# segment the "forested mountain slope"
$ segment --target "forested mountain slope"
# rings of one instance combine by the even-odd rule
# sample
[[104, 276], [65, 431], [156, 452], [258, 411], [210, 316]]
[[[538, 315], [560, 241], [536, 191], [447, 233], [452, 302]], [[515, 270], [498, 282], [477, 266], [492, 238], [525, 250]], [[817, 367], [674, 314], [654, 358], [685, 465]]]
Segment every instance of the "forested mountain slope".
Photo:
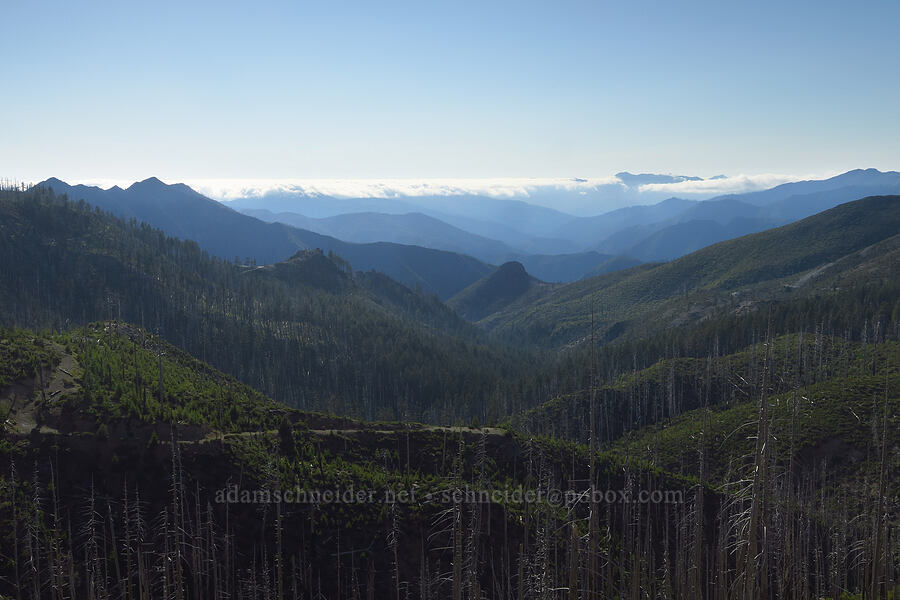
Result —
[[127, 220], [133, 218], [160, 229], [170, 236], [194, 241], [204, 250], [223, 259], [237, 262], [270, 263], [284, 260], [300, 249], [318, 249], [337, 253], [350, 262], [355, 270], [377, 270], [412, 288], [419, 287], [442, 298], [447, 298], [489, 272], [491, 267], [471, 257], [460, 254], [415, 246], [389, 243], [355, 244], [280, 223], [267, 223], [236, 211], [204, 196], [183, 184], [168, 185], [153, 177], [124, 189], [114, 187], [107, 190], [82, 185], [72, 186], [54, 178], [41, 183], [37, 187], [51, 188], [57, 195], [65, 194], [73, 201], [82, 200]]
[[492, 415], [490, 392], [501, 381], [516, 376], [530, 361], [526, 354], [483, 342], [479, 333], [434, 298], [402, 288], [379, 274], [352, 274], [344, 262], [314, 253], [301, 254], [281, 265], [251, 268], [208, 257], [195, 243], [175, 240], [146, 225], [129, 224], [80, 204], [52, 197], [51, 193], [39, 188], [26, 192], [3, 192], [0, 198], [0, 319], [5, 324], [63, 329], [102, 318], [121, 318], [159, 332], [168, 340], [275, 399], [297, 407], [327, 409], [346, 414], [389, 418], [412, 417], [433, 422]]
[[[390, 597], [409, 589], [413, 598], [515, 597], [523, 588], [550, 597], [560, 588], [610, 597], [625, 596], [635, 589], [687, 597], [709, 597], [734, 589], [770, 589], [772, 597], [836, 597], [832, 590], [884, 589], [892, 580], [891, 517], [880, 519], [886, 469], [875, 469], [864, 486], [826, 497], [801, 468], [787, 472], [772, 443], [730, 464], [722, 487], [701, 469], [698, 478], [672, 475], [619, 451], [590, 453], [588, 447], [494, 429], [361, 422], [290, 410], [203, 364], [146, 331], [119, 321], [106, 321], [58, 335], [0, 328], [0, 415], [0, 460], [7, 466], [0, 477], [0, 518], [0, 595], [51, 588], [75, 597], [186, 597], [257, 594], [338, 597]], [[799, 375], [813, 377], [846, 367], [865, 369], [894, 351], [851, 353], [823, 370], [813, 338], [802, 347]], [[764, 365], [794, 354], [796, 340], [780, 340], [773, 351], [732, 357], [735, 370], [751, 377], [768, 372]], [[780, 449], [792, 442], [761, 413], [749, 425]], [[883, 409], [847, 431], [886, 431]], [[887, 456], [875, 439], [864, 463], [868, 472]], [[769, 533], [803, 542], [791, 553], [782, 552]], [[710, 442], [709, 458], [721, 464], [725, 457], [711, 455], [722, 446], [718, 435]], [[740, 560], [748, 544], [761, 548], [751, 562]], [[659, 464], [664, 444], [656, 444], [648, 459]], [[774, 425], [786, 414], [773, 398]], [[692, 437], [682, 443], [703, 449], [705, 440]], [[827, 347], [825, 355], [842, 357], [842, 350]], [[802, 431], [801, 439], [815, 439], [817, 431]], [[850, 511], [865, 518], [840, 519]], [[698, 559], [713, 566], [697, 570]], [[793, 420], [805, 425], [806, 413]], [[858, 560], [846, 560], [851, 548]]]
[[[544, 578], [546, 587], [570, 579], [582, 555], [560, 552], [571, 541], [566, 519], [586, 523], [587, 505], [575, 506], [560, 493], [590, 473], [584, 447], [525, 438], [503, 430], [364, 422], [290, 410], [187, 355], [148, 332], [119, 321], [107, 321], [56, 335], [0, 327], [0, 416], [0, 461], [4, 466], [0, 484], [0, 538], [0, 594], [52, 587], [75, 597], [189, 597], [243, 594], [248, 589], [271, 595], [290, 590], [306, 597], [390, 596], [407, 586], [426, 599], [448, 597], [453, 589], [467, 588], [466, 597], [506, 596], [533, 579]], [[691, 481], [641, 469], [608, 454], [594, 462], [596, 477], [612, 490], [634, 484], [670, 490], [670, 503], [629, 508], [625, 503], [609, 505], [604, 545], [636, 543], [624, 523], [625, 511], [639, 510], [653, 526], [664, 527], [667, 510], [688, 518], [684, 497], [695, 497]], [[656, 574], [633, 572], [653, 586]], [[608, 573], [606, 585], [618, 589], [617, 579]], [[717, 495], [705, 492], [711, 506], [717, 506]], [[339, 498], [323, 501], [323, 492]]]
[[740, 312], [763, 300], [818, 294], [839, 287], [854, 285], [862, 286], [896, 276], [897, 234], [900, 229], [900, 196], [882, 196], [850, 202], [793, 224], [714, 245], [671, 262], [657, 265], [644, 265], [562, 286], [549, 295], [507, 314], [497, 315], [501, 323], [496, 329], [497, 333], [554, 346], [586, 340], [590, 335], [591, 310], [598, 314], [597, 331], [602, 340], [625, 335], [646, 335], [663, 328], [716, 315], [723, 311]]
[[[672, 475], [611, 452], [590, 453], [587, 447], [493, 429], [363, 422], [289, 410], [187, 355], [148, 332], [119, 321], [107, 321], [55, 335], [0, 328], [0, 406], [3, 416], [0, 459], [7, 466], [0, 477], [0, 523], [0, 595], [58, 590], [64, 597], [198, 597], [203, 596], [392, 597], [406, 590], [415, 598], [515, 597], [522, 589], [532, 596], [554, 597], [554, 589], [615, 598], [639, 590], [682, 597], [708, 597], [738, 589], [772, 589], [771, 598], [805, 597], [809, 588], [824, 592], [865, 589], [876, 564], [876, 586], [889, 582], [890, 551], [882, 541], [892, 522], [867, 518], [841, 521], [833, 517], [864, 504], [869, 518], [877, 507], [862, 494], [827, 499], [803, 486], [784, 486], [773, 496], [726, 486], [716, 491], [700, 480]], [[770, 532], [805, 542], [788, 554], [772, 542]], [[751, 562], [742, 561], [743, 548], [752, 544], [761, 549]], [[861, 560], [845, 560], [850, 547]], [[761, 464], [752, 460], [740, 477]], [[698, 559], [713, 566], [698, 570]]]
[[[415, 293], [379, 273], [355, 273], [341, 257], [304, 250], [281, 262], [252, 268], [208, 257], [198, 246], [37, 190], [0, 196], [0, 317], [4, 323], [65, 330], [59, 333], [0, 328], [0, 461], [7, 465], [0, 481], [0, 594], [23, 589], [108, 598], [236, 595], [387, 596], [413, 590], [421, 598], [544, 595], [563, 589], [596, 596], [728, 597], [839, 597], [841, 591], [884, 590], [896, 579], [896, 482], [900, 236], [896, 235], [896, 198], [869, 198], [759, 238], [736, 240], [717, 253], [598, 277], [625, 298], [645, 299], [644, 304], [595, 306], [596, 327], [581, 334], [595, 343], [539, 357], [497, 345], [432, 296]], [[518, 264], [472, 290], [474, 305], [516, 307], [535, 283]], [[378, 501], [289, 503], [264, 499], [266, 492], [374, 491]], [[672, 322], [659, 307], [681, 308], [724, 291], [730, 298]], [[512, 413], [509, 429], [411, 424], [498, 419]], [[404, 422], [372, 422], [294, 410], [265, 396], [297, 406]], [[610, 320], [609, 312], [638, 309], [641, 327]], [[245, 502], [215, 499], [230, 490], [265, 494]]]
[[459, 314], [471, 321], [477, 321], [517, 303], [527, 302], [550, 292], [554, 286], [532, 277], [519, 262], [510, 262], [502, 265], [494, 272], [469, 286], [448, 300], [448, 305], [455, 309]]
[[[781, 549], [800, 540], [829, 547], [831, 559], [819, 558], [819, 564], [849, 575], [852, 568], [866, 563], [868, 574], [855, 582], [822, 584], [815, 597], [842, 598], [840, 590], [870, 590], [860, 597], [889, 597], [895, 585], [900, 553], [892, 532], [897, 531], [900, 484], [900, 329], [882, 312], [877, 309], [859, 322], [861, 329], [847, 329], [841, 337], [826, 333], [824, 327], [778, 338], [767, 332], [765, 314], [754, 344], [732, 354], [717, 354], [719, 340], [707, 337], [708, 355], [663, 358], [645, 369], [629, 368], [629, 350], [649, 352], [639, 342], [616, 353], [601, 347], [595, 364], [581, 370], [583, 388], [555, 399], [512, 420], [510, 425], [531, 433], [588, 442], [593, 434], [599, 447], [669, 472], [696, 477], [726, 494], [729, 507], [715, 518], [729, 515], [734, 529], [768, 532], [755, 539], [760, 553], [753, 562], [762, 570], [756, 581], [771, 589], [767, 597], [813, 597], [806, 583], [765, 573], [780, 562], [780, 572], [802, 573], [805, 560]], [[794, 315], [795, 328], [812, 315], [823, 317], [830, 311], [827, 305]], [[806, 527], [814, 522], [825, 527], [817, 534]], [[669, 350], [676, 350], [679, 342], [674, 336]]]

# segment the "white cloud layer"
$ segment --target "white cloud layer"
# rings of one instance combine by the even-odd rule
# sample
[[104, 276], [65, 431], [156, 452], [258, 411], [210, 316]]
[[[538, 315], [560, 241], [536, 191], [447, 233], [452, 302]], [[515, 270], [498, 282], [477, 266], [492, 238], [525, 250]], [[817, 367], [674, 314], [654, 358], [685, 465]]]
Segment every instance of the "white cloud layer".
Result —
[[727, 194], [734, 194], [768, 189], [785, 183], [813, 179], [825, 179], [838, 173], [803, 175], [790, 175], [766, 173], [754, 175], [741, 174], [736, 176], [696, 181], [685, 181], [673, 183], [646, 184], [638, 187], [641, 193], [661, 193], [668, 196], [691, 197], [699, 196], [710, 197]]
[[[387, 179], [252, 179], [248, 178], [190, 179], [181, 181], [204, 195], [220, 201], [258, 198], [269, 195], [291, 196], [296, 198], [313, 197], [393, 199], [459, 196], [467, 195], [520, 200], [580, 215], [590, 215], [629, 205], [652, 204], [673, 196], [691, 199], [706, 199], [725, 194], [732, 194], [766, 189], [788, 182], [809, 179], [821, 179], [835, 174], [790, 175], [768, 173], [753, 175], [746, 174], [695, 181], [646, 184], [630, 187], [616, 176], [578, 178]], [[95, 179], [75, 182], [107, 188], [113, 185], [127, 187], [131, 182]]]
[[535, 178], [449, 179], [278, 179], [270, 180], [248, 179], [205, 179], [191, 180], [184, 182], [198, 191], [215, 199], [224, 200], [262, 196], [272, 193], [284, 193], [341, 198], [383, 198], [470, 195], [475, 195], [499, 198], [527, 198], [537, 193], [557, 191], [566, 192], [595, 189], [599, 186], [622, 184], [615, 176], [589, 179]]

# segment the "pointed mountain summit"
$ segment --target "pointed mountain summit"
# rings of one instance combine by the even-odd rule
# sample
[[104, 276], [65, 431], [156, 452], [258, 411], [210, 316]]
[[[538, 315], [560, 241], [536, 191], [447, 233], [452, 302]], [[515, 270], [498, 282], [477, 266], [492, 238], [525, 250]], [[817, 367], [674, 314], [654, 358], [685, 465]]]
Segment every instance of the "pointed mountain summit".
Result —
[[43, 187], [47, 187], [53, 189], [56, 193], [56, 188], [61, 187], [69, 187], [69, 185], [56, 177], [52, 177], [36, 185]]
[[530, 276], [519, 261], [511, 261], [502, 265], [493, 272], [465, 289], [452, 298], [448, 302], [459, 314], [472, 321], [477, 321], [502, 310], [518, 301], [532, 299], [543, 291], [548, 290], [553, 286]]
[[158, 188], [169, 187], [165, 183], [158, 178], [153, 176], [144, 180], [133, 183], [128, 189], [139, 188], [153, 187]]

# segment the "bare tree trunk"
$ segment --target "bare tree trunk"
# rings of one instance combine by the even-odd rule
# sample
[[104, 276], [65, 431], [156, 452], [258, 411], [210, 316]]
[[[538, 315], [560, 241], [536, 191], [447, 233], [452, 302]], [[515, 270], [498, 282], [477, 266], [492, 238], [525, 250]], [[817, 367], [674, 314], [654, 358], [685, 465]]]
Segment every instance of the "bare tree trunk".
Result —
[[[880, 565], [883, 559], [881, 555], [884, 538], [882, 532], [882, 522], [885, 509], [884, 502], [886, 491], [887, 437], [888, 405], [888, 368], [885, 364], [885, 383], [883, 413], [882, 417], [881, 450], [878, 493], [876, 501], [874, 525], [873, 530], [874, 538], [872, 562], [872, 573], [870, 587], [870, 598], [879, 598], [878, 592], [881, 579]], [[885, 565], [889, 564], [885, 560]]]

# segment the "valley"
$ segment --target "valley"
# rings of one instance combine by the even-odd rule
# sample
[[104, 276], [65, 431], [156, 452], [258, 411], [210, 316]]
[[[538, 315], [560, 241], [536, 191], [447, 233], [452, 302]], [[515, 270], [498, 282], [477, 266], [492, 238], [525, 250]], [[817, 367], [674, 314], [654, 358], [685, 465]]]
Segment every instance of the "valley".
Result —
[[[719, 242], [666, 262], [622, 263], [612, 271], [553, 283], [533, 275], [526, 258], [493, 265], [461, 254], [382, 241], [343, 241], [252, 219], [182, 187], [147, 180], [132, 201], [113, 189], [100, 201], [92, 189], [37, 187], [0, 191], [0, 459], [5, 466], [0, 493], [0, 594], [24, 597], [380, 597], [459, 598], [642, 597], [845, 597], [848, 589], [888, 597], [896, 579], [900, 346], [900, 196], [864, 196], [785, 225]], [[212, 236], [192, 238], [192, 216], [165, 209], [176, 191], [178, 206], [213, 212], [238, 230], [257, 228], [282, 254], [230, 259]]]

